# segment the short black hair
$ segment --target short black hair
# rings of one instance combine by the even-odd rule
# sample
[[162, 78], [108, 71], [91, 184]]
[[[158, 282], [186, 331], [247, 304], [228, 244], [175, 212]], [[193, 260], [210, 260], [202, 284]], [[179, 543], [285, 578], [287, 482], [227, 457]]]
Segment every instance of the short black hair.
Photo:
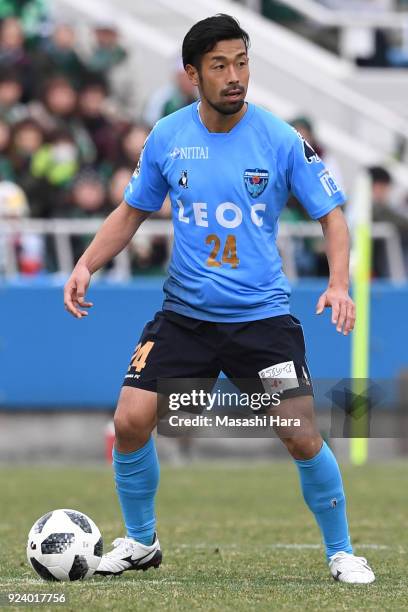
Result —
[[109, 93], [109, 88], [104, 78], [100, 77], [96, 75], [93, 75], [80, 85], [79, 91], [80, 95], [86, 91], [93, 90], [98, 90], [103, 92], [103, 94], [107, 96]]
[[368, 168], [369, 175], [370, 175], [373, 182], [376, 183], [388, 184], [388, 185], [392, 183], [392, 178], [390, 173], [384, 168], [380, 166], [375, 166]]
[[241, 28], [239, 22], [232, 16], [225, 14], [218, 14], [202, 20], [196, 23], [188, 32], [183, 40], [182, 51], [182, 58], [184, 67], [190, 64], [199, 70], [200, 68], [202, 56], [213, 49], [218, 42], [226, 40], [242, 39], [247, 51], [250, 44], [250, 39], [248, 33]]

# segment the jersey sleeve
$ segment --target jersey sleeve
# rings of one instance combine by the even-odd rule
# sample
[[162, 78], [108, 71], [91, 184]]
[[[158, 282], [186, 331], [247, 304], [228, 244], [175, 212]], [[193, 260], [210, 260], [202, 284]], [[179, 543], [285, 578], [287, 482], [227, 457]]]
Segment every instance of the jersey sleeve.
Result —
[[154, 212], [160, 210], [165, 199], [169, 187], [160, 170], [158, 156], [158, 150], [156, 144], [156, 138], [155, 129], [153, 129], [146, 140], [135, 170], [124, 192], [124, 199], [127, 204], [144, 211]]
[[327, 214], [336, 207], [345, 203], [346, 199], [345, 195], [330, 172], [307, 141], [302, 138], [297, 132], [295, 132], [292, 147], [289, 154], [288, 165], [288, 181], [290, 189], [293, 194], [306, 210], [312, 219], [318, 219]]

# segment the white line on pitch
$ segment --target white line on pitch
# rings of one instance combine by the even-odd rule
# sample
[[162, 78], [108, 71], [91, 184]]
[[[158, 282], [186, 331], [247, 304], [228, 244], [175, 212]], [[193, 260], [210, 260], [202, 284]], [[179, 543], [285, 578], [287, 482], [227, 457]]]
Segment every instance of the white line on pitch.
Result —
[[[244, 551], [252, 547], [250, 546], [238, 546], [235, 544], [222, 544], [218, 543], [214, 544], [200, 543], [195, 544], [184, 544], [176, 545], [175, 549], [210, 549], [223, 548], [238, 549]], [[265, 549], [263, 548], [274, 549], [323, 549], [322, 545], [310, 543], [311, 544], [283, 543], [272, 543], [270, 544], [264, 544], [259, 547], [255, 547], [258, 549]], [[383, 550], [391, 548], [391, 546], [372, 543], [365, 543], [354, 546], [358, 549], [364, 549]], [[404, 551], [399, 547], [399, 553]]]

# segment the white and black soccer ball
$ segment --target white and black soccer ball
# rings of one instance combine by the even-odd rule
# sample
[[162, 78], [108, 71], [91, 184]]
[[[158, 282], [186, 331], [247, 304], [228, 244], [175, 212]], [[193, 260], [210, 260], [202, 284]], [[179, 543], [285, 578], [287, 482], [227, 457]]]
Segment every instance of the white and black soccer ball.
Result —
[[27, 547], [27, 557], [30, 564], [41, 578], [51, 581], [72, 581], [89, 578], [94, 574], [100, 562], [103, 552], [103, 541], [99, 530], [95, 523], [86, 515], [78, 511], [67, 509], [59, 509], [47, 513], [35, 522], [29, 533]]

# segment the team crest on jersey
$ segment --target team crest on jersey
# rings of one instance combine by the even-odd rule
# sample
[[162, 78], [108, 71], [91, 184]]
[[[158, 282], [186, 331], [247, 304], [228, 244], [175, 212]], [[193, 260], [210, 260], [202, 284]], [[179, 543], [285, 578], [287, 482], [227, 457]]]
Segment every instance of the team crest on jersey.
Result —
[[256, 198], [261, 195], [267, 186], [269, 181], [269, 171], [262, 169], [255, 168], [257, 169], [246, 169], [244, 173], [244, 180], [246, 188], [249, 194], [252, 198]]
[[188, 187], [188, 174], [186, 170], [185, 170], [181, 172], [181, 176], [178, 182], [179, 186], [180, 186], [184, 189], [187, 189]]

